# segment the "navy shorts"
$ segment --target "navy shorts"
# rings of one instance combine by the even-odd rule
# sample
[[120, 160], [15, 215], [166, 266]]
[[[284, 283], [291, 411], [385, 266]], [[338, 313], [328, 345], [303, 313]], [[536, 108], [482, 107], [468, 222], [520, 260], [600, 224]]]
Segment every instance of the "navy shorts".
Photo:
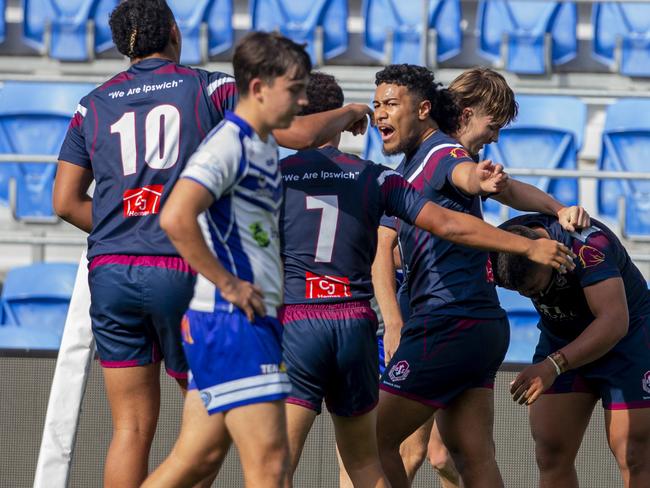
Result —
[[286, 402], [299, 405], [320, 413], [323, 398], [329, 411], [337, 416], [350, 417], [366, 413], [374, 408], [378, 400], [378, 375], [377, 318], [368, 301], [356, 301], [343, 303], [323, 304], [285, 305], [281, 310], [279, 317], [284, 327], [283, 343], [284, 359], [292, 386], [292, 393]]
[[427, 315], [414, 315], [405, 323], [398, 348], [381, 378], [380, 388], [385, 391], [417, 401], [436, 408], [445, 408], [458, 396], [468, 389], [481, 387], [493, 388], [495, 376], [506, 354], [509, 340], [509, 325], [507, 319], [466, 319], [455, 317], [439, 317]]
[[257, 317], [252, 324], [243, 312], [237, 308], [232, 312], [223, 311], [203, 312], [188, 310], [183, 320], [182, 330], [183, 344], [190, 367], [190, 389], [198, 389], [209, 415], [247, 405], [286, 399], [291, 388], [282, 359], [281, 343], [282, 339], [282, 328], [278, 320], [272, 317]]
[[181, 319], [193, 295], [195, 275], [185, 261], [179, 257], [152, 256], [103, 255], [93, 258], [89, 267], [89, 285], [91, 297], [90, 315], [99, 358], [103, 367], [113, 368], [141, 366], [158, 362], [164, 358], [167, 374], [177, 378], [186, 378], [188, 367], [182, 348], [180, 329]]
[[[609, 352], [594, 362], [566, 372], [558, 376], [553, 384], [545, 393], [550, 394], [573, 393], [579, 392], [590, 393], [602, 399], [603, 408], [610, 410], [624, 410], [638, 408], [650, 408], [650, 317], [630, 322], [630, 332]], [[567, 345], [569, 341], [558, 338], [542, 330], [532, 363], [541, 362], [550, 354]]]

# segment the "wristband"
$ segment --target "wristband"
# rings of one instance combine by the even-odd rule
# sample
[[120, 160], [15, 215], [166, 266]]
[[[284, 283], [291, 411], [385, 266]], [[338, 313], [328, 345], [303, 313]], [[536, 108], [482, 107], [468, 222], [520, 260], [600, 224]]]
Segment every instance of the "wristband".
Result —
[[551, 355], [547, 356], [547, 357], [550, 361], [554, 367], [557, 375], [559, 376], [562, 372], [559, 365], [556, 362]]
[[559, 350], [549, 356], [557, 366], [560, 372], [560, 374], [563, 373], [569, 369], [568, 361], [562, 352]]

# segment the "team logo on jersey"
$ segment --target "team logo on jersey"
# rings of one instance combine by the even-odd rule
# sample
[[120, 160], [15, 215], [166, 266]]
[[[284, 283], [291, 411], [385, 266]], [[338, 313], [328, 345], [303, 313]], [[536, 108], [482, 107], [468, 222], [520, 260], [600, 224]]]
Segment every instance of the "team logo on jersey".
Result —
[[397, 382], [404, 381], [408, 376], [410, 372], [410, 367], [408, 361], [402, 360], [392, 366], [389, 371], [388, 375], [392, 382]]
[[160, 202], [164, 187], [163, 185], [150, 185], [139, 188], [126, 190], [123, 195], [123, 211], [124, 217], [130, 217], [145, 216], [159, 213], [160, 207]]
[[250, 225], [249, 229], [256, 243], [261, 247], [265, 247], [269, 246], [270, 242], [269, 234], [264, 230], [260, 222], [255, 222]]
[[643, 377], [642, 380], [642, 386], [643, 390], [649, 394], [650, 394], [650, 371], [647, 371]]
[[461, 158], [467, 157], [468, 158], [470, 157], [467, 151], [463, 148], [457, 147], [458, 148], [454, 148], [450, 151], [450, 155], [456, 159]]
[[329, 275], [320, 276], [307, 271], [306, 276], [306, 291], [305, 298], [309, 299], [336, 298], [351, 297], [350, 284], [349, 278]]
[[181, 331], [182, 337], [185, 343], [190, 344], [190, 345], [195, 343], [194, 342], [190, 329], [190, 323], [189, 318], [185, 315], [184, 315], [181, 322]]
[[578, 255], [581, 263], [584, 268], [592, 267], [596, 266], [600, 264], [604, 261], [605, 257], [604, 253], [597, 249], [591, 246], [584, 245], [579, 248]]
[[493, 268], [490, 257], [488, 257], [486, 265], [486, 276], [487, 282], [492, 283], [494, 282], [494, 277]]

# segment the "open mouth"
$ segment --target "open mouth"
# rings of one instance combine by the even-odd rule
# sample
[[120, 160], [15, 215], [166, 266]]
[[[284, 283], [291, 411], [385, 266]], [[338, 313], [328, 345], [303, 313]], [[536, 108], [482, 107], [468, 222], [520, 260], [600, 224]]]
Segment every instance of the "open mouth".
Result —
[[386, 125], [378, 125], [377, 128], [379, 130], [381, 137], [382, 141], [385, 142], [391, 138], [395, 132], [395, 129], [390, 126]]

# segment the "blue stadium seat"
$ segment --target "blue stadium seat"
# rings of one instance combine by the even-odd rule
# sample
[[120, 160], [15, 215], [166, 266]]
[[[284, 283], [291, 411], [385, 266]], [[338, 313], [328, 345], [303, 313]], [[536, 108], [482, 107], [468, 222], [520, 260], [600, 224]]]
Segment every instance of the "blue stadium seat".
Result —
[[10, 325], [0, 325], [0, 350], [5, 349], [51, 350], [59, 350], [61, 339], [61, 334], [45, 329], [39, 330], [25, 327]]
[[[364, 20], [364, 51], [372, 57], [388, 64], [395, 63], [427, 64], [434, 61], [444, 61], [459, 53], [462, 45], [462, 33], [460, 23], [462, 18], [460, 0], [429, 0], [427, 27], [434, 37], [436, 52], [422, 56], [423, 24], [423, 10], [421, 1], [374, 0], [364, 0], [362, 7], [362, 16]], [[392, 48], [385, 43], [392, 33]]]
[[3, 42], [5, 38], [6, 29], [6, 25], [5, 10], [6, 4], [5, 0], [0, 0], [0, 42]]
[[[227, 50], [232, 46], [234, 35], [232, 23], [233, 4], [231, 0], [199, 0], [192, 2], [185, 0], [169, 0], [169, 4], [173, 11], [178, 25], [181, 31], [183, 43], [182, 47], [181, 62], [185, 64], [199, 64], [205, 62], [204, 48], [205, 54], [215, 55]], [[201, 28], [204, 23], [207, 27], [207, 45], [202, 45], [206, 40], [201, 38]]]
[[531, 363], [539, 337], [539, 329], [536, 327], [539, 320], [539, 315], [535, 309], [530, 299], [522, 296], [516, 292], [499, 287], [496, 288], [501, 306], [507, 313], [510, 324], [510, 343], [505, 360], [506, 362]]
[[379, 131], [374, 127], [369, 127], [366, 133], [364, 146], [362, 154], [363, 158], [379, 164], [383, 164], [391, 168], [396, 168], [403, 158], [402, 154], [390, 156], [383, 154], [381, 137]]
[[[307, 43], [307, 50], [314, 64], [320, 61], [321, 55], [323, 60], [329, 59], [338, 55], [345, 51], [348, 45], [348, 33], [347, 29], [348, 9], [347, 0], [306, 0], [299, 2], [292, 0], [250, 0], [250, 10], [253, 30], [278, 31], [299, 43]], [[318, 26], [323, 28], [322, 53], [316, 52], [315, 45]]]
[[[647, 172], [650, 155], [650, 99], [622, 99], [608, 107], [603, 131], [601, 152], [597, 165], [598, 169], [606, 171], [634, 171]], [[625, 226], [633, 233], [639, 235], [650, 234], [650, 224], [647, 212], [647, 199], [650, 192], [650, 181], [642, 180], [598, 180], [597, 189], [598, 215], [612, 220], [618, 218], [619, 199], [624, 198], [626, 205]]]
[[68, 309], [74, 286], [78, 265], [71, 263], [38, 263], [33, 265], [11, 269], [7, 274], [0, 298], [5, 324], [37, 331], [45, 331], [60, 338], [64, 327]]
[[[551, 1], [537, 2], [510, 0], [480, 0], [477, 15], [478, 47], [481, 54], [494, 61], [502, 61], [508, 71], [526, 74], [541, 74], [550, 70], [549, 61], [554, 65], [565, 63], [574, 58], [577, 52], [577, 8], [574, 2], [555, 2]], [[502, 46], [506, 47], [507, 57], [502, 60]]]
[[[0, 153], [23, 154], [46, 154], [57, 155], [67, 130], [72, 115], [80, 99], [95, 87], [91, 84], [76, 83], [20, 82], [8, 81], [0, 84]], [[14, 211], [16, 218], [21, 219], [53, 217], [52, 200], [52, 189], [56, 168], [56, 164], [18, 163], [0, 163], [0, 201], [8, 202], [8, 180], [14, 177], [16, 181], [16, 198]]]
[[[515, 122], [501, 130], [498, 142], [487, 145], [484, 150], [483, 159], [490, 159], [496, 163], [502, 163], [507, 168], [532, 168], [577, 170], [578, 152], [582, 146], [586, 120], [586, 105], [575, 97], [521, 95], [516, 98], [519, 105], [519, 114]], [[577, 178], [516, 177], [516, 179], [529, 183], [552, 195], [561, 202], [567, 205], [578, 204], [578, 183]], [[484, 207], [486, 214], [499, 214], [499, 204], [490, 199]]]
[[[107, 37], [107, 30], [108, 14], [117, 4], [119, 0], [24, 0], [24, 40], [31, 46], [41, 51], [47, 49], [44, 43], [46, 29], [49, 25], [51, 29], [51, 43], [48, 54], [55, 59], [71, 61], [83, 61], [93, 58], [95, 52], [110, 48], [112, 44]], [[95, 25], [100, 25], [98, 34]], [[93, 20], [93, 24], [88, 23]]]
[[597, 2], [593, 4], [592, 21], [594, 33], [593, 46], [593, 57], [628, 76], [650, 76], [650, 2], [642, 3]]

